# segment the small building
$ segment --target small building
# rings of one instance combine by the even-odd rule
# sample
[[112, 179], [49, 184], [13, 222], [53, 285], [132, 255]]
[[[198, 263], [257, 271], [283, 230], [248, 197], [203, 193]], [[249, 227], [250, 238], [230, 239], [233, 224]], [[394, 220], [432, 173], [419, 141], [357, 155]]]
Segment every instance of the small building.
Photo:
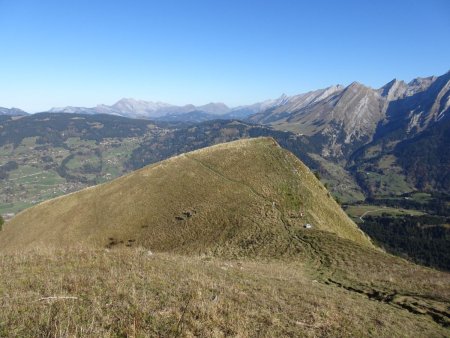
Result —
[[312, 228], [312, 225], [308, 223], [304, 225], [304, 228], [308, 229]]
[[11, 219], [16, 215], [13, 213], [7, 213], [3, 215], [4, 220], [6, 221]]

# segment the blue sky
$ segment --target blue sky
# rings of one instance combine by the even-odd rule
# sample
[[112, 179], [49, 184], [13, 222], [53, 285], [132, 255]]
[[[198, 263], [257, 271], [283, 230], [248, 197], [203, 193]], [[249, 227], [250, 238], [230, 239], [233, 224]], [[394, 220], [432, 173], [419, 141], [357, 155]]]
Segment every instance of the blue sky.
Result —
[[97, 1], [93, 0], [51, 1], [0, 0], [0, 106], [21, 108], [31, 112], [42, 111], [54, 106], [93, 106], [99, 103], [111, 104], [123, 97], [166, 102], [175, 104], [223, 102], [231, 106], [246, 104], [277, 97], [283, 93], [290, 95], [339, 83], [346, 85], [355, 80], [374, 87], [381, 86], [395, 77], [408, 81], [417, 76], [440, 75], [450, 70], [450, 0], [401, 1], [343, 1], [223, 0]]

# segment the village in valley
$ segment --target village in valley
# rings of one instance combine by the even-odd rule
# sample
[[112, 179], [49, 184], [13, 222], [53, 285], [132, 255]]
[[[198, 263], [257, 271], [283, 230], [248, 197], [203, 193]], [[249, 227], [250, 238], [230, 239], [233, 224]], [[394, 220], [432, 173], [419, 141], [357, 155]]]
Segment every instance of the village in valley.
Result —
[[99, 142], [77, 138], [68, 138], [62, 147], [55, 147], [51, 145], [37, 143], [37, 137], [24, 138], [19, 145], [7, 144], [0, 147], [0, 168], [5, 167], [9, 169], [0, 178], [0, 212], [6, 220], [10, 219], [18, 212], [28, 207], [48, 199], [83, 189], [83, 188], [108, 181], [121, 175], [127, 171], [125, 165], [132, 151], [143, 137], [131, 137], [120, 140], [113, 138], [104, 139]]

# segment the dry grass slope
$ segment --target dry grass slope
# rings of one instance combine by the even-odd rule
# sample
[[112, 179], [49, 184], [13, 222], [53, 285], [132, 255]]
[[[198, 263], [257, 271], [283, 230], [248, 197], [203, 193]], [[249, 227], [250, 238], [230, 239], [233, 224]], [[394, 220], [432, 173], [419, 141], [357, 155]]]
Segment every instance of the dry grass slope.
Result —
[[[450, 337], [450, 275], [413, 264], [378, 250], [344, 213], [310, 171], [296, 157], [280, 148], [272, 139], [262, 138], [228, 143], [182, 155], [142, 169], [112, 182], [43, 203], [16, 216], [0, 234], [0, 337], [145, 337], [222, 337], [226, 336], [245, 337], [367, 337]], [[303, 229], [303, 223], [314, 223], [314, 229]]]
[[8, 223], [0, 237], [0, 247], [4, 250], [15, 250], [42, 245], [60, 247], [70, 247], [87, 244], [94, 247], [117, 246], [123, 245], [144, 247], [159, 251], [171, 251], [187, 253], [196, 253], [212, 251], [239, 255], [253, 252], [259, 255], [277, 255], [279, 246], [288, 241], [286, 227], [300, 228], [304, 223], [312, 223], [316, 229], [332, 232], [343, 238], [349, 239], [371, 246], [370, 241], [346, 215], [330, 196], [325, 188], [295, 156], [279, 147], [272, 138], [257, 138], [227, 143], [181, 155], [142, 169], [108, 183], [45, 202], [21, 213]]
[[448, 336], [448, 330], [434, 322], [429, 316], [416, 314], [384, 302], [368, 300], [364, 295], [324, 283], [307, 273], [303, 264], [295, 261], [288, 262], [244, 260], [223, 260], [218, 258], [158, 253], [151, 255], [145, 250], [122, 248], [115, 250], [34, 250], [27, 253], [0, 257], [0, 275], [2, 279], [0, 291], [0, 337], [7, 337], [240, 337], [443, 337]]

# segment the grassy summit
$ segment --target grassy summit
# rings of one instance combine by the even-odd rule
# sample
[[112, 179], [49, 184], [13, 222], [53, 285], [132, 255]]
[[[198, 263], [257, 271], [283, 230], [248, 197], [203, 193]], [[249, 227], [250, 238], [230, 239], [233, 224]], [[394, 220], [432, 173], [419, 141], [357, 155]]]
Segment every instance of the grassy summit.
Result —
[[[33, 337], [37, 336], [122, 337], [166, 336], [183, 337], [284, 337], [288, 336], [357, 337], [449, 337], [450, 274], [412, 264], [375, 248], [368, 239], [344, 213], [313, 174], [292, 154], [282, 149], [269, 137], [228, 143], [181, 155], [145, 168], [111, 182], [49, 201], [24, 211], [6, 224], [0, 235], [0, 336]], [[313, 229], [302, 228], [305, 223], [313, 224]]]
[[311, 223], [315, 229], [332, 232], [342, 237], [370, 246], [370, 241], [345, 214], [323, 186], [314, 176], [295, 156], [284, 150], [271, 138], [259, 138], [231, 142], [184, 154], [144, 168], [114, 181], [42, 203], [19, 214], [8, 224], [0, 237], [0, 246], [5, 250], [26, 248], [42, 244], [58, 247], [76, 246], [87, 244], [94, 247], [119, 246], [142, 246], [157, 251], [198, 252], [210, 251], [231, 254], [281, 255], [280, 249], [291, 241], [289, 230], [301, 228], [305, 223]]

